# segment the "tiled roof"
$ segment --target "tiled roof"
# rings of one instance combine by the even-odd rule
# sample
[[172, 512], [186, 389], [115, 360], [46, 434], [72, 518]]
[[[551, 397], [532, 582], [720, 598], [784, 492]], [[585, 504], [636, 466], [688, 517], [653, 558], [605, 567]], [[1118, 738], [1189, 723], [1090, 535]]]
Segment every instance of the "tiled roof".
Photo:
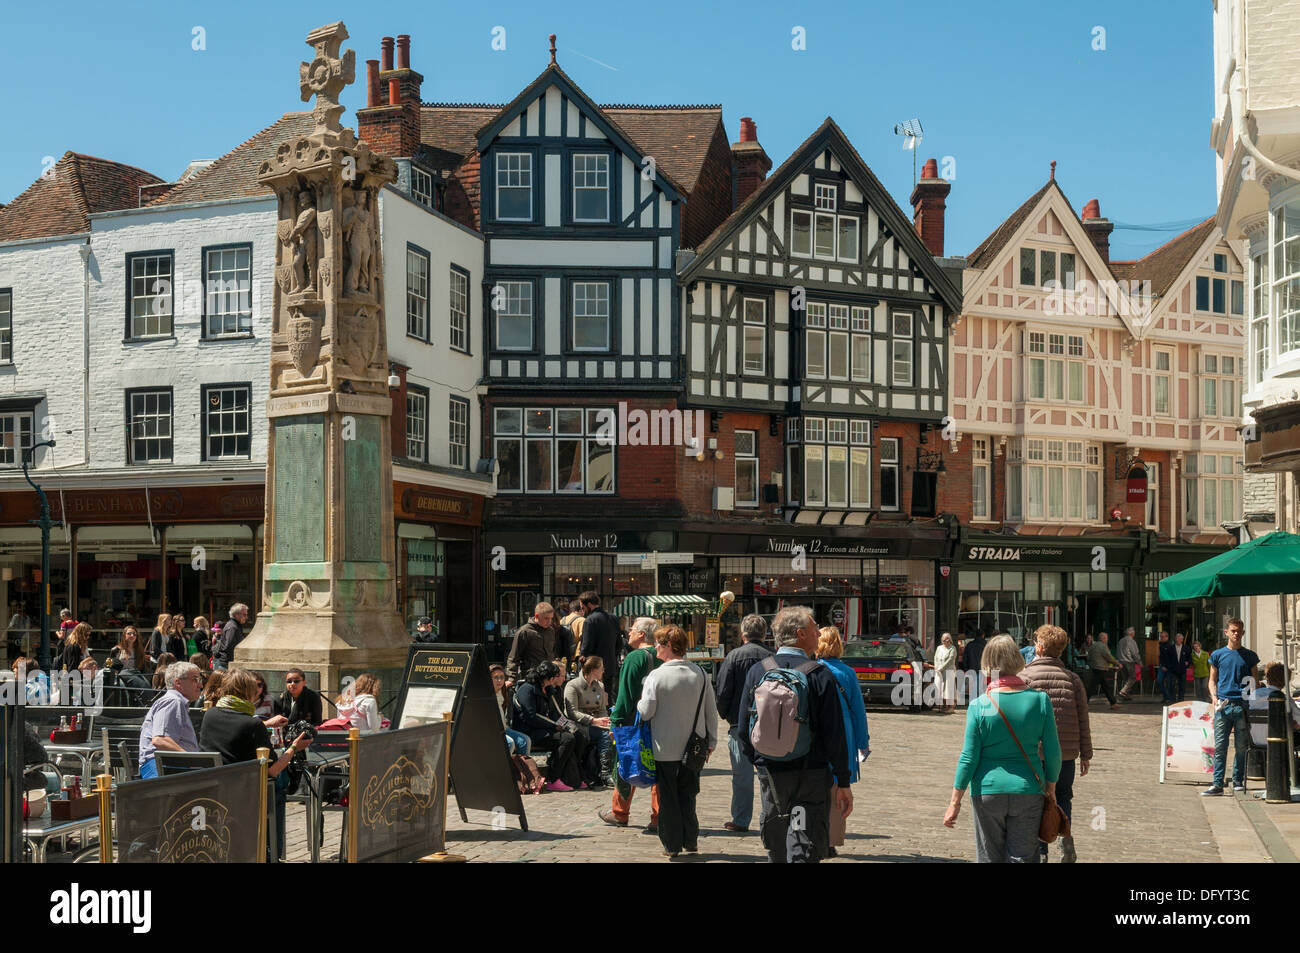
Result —
[[1118, 278], [1129, 280], [1150, 281], [1152, 294], [1157, 297], [1165, 295], [1196, 252], [1200, 249], [1216, 226], [1216, 219], [1212, 217], [1179, 235], [1137, 261], [1112, 263], [1112, 270]]
[[149, 205], [158, 206], [270, 194], [270, 190], [257, 181], [258, 172], [263, 161], [271, 157], [281, 141], [310, 134], [316, 126], [311, 112], [295, 112], [286, 114], [186, 181], [182, 182]]
[[[640, 106], [618, 105], [597, 107], [642, 153], [655, 159], [657, 168], [688, 193], [694, 188], [704, 163], [715, 128], [722, 120], [721, 106]], [[464, 158], [476, 150], [478, 133], [507, 107], [482, 104], [422, 104], [421, 113], [421, 140], [426, 145]]]
[[1032, 195], [992, 232], [970, 255], [967, 262], [967, 267], [981, 269], [989, 265], [1032, 212], [1049, 188], [1056, 184], [1054, 179], [1050, 179], [1039, 190]]
[[0, 208], [0, 242], [81, 233], [89, 230], [90, 213], [138, 207], [140, 187], [163, 182], [156, 176], [139, 168], [84, 154], [68, 152], [54, 165], [51, 176], [39, 178], [9, 204]]

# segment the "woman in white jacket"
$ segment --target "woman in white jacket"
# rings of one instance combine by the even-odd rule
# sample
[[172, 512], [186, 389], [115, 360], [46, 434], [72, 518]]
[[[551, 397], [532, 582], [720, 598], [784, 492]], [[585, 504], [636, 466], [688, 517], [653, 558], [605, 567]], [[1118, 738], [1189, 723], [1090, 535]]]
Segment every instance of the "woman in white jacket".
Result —
[[944, 632], [942, 636], [941, 645], [936, 648], [933, 665], [937, 690], [937, 704], [942, 705], [945, 713], [955, 711], [955, 681], [957, 652], [950, 633]]
[[382, 720], [377, 701], [377, 697], [381, 683], [379, 678], [368, 672], [357, 677], [344, 693], [337, 707], [340, 717], [348, 718], [351, 725], [365, 731], [373, 731], [382, 729]]

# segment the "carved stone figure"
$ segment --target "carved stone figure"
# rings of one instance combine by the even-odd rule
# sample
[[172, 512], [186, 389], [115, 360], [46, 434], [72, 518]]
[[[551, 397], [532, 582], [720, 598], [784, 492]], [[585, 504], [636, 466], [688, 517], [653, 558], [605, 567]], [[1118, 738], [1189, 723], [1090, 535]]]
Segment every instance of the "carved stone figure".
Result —
[[352, 196], [352, 202], [343, 210], [342, 225], [346, 241], [348, 265], [344, 281], [344, 294], [349, 296], [361, 292], [369, 292], [371, 288], [374, 241], [373, 216], [370, 209], [370, 193], [364, 189], [348, 189], [343, 194]]
[[311, 191], [304, 189], [298, 196], [300, 210], [293, 225], [290, 236], [293, 257], [292, 266], [293, 281], [291, 291], [295, 293], [306, 291], [313, 286], [319, 263], [319, 243], [316, 230], [317, 214], [314, 197]]
[[282, 294], [289, 294], [294, 288], [294, 234], [295, 204], [294, 193], [291, 189], [280, 190], [281, 215], [276, 228], [277, 240], [279, 245], [275, 273], [276, 282]]

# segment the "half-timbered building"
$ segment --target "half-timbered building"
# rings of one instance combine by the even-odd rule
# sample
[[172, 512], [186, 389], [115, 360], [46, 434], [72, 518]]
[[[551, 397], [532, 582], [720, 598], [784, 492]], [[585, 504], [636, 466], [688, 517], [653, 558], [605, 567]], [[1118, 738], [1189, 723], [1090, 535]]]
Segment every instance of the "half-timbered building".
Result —
[[433, 103], [420, 106], [420, 162], [433, 169], [446, 211], [483, 232], [484, 244], [481, 371], [484, 456], [495, 460], [498, 495], [487, 516], [488, 603], [503, 636], [527, 618], [539, 598], [564, 604], [585, 589], [595, 589], [608, 599], [659, 591], [658, 578], [633, 553], [674, 550], [682, 508], [677, 490], [678, 462], [698, 427], [679, 407], [682, 345], [676, 263], [678, 251], [708, 235], [731, 210], [731, 159], [719, 106], [598, 106], [557, 63], [553, 44], [550, 62], [539, 76], [506, 105]]
[[[691, 495], [689, 478], [682, 484], [699, 536], [719, 558], [718, 569], [745, 607], [771, 612], [785, 598], [812, 603], [820, 622], [838, 624], [851, 635], [888, 634], [911, 623], [928, 645], [935, 639], [938, 558], [947, 553], [945, 434], [948, 338], [951, 319], [960, 311], [959, 272], [942, 261], [942, 216], [949, 187], [931, 159], [913, 195], [916, 223], [910, 222], [833, 120], [828, 118], [773, 174], [748, 178], [756, 187], [699, 247], [681, 272], [686, 404], [709, 412], [712, 430], [701, 456], [735, 463], [711, 467], [704, 481], [710, 492]], [[737, 156], [757, 145], [755, 125], [743, 118]], [[685, 470], [700, 469], [700, 460], [686, 459]]]
[[1159, 604], [1158, 580], [1236, 541], [1229, 531], [1242, 509], [1242, 448], [1237, 435], [1244, 352], [1243, 267], [1210, 220], [1181, 234], [1140, 260], [1120, 262], [1109, 258], [1110, 223], [1094, 198], [1078, 216], [1053, 176], [971, 253], [964, 276], [964, 309], [952, 338], [951, 413], [962, 435], [958, 458], [970, 481], [947, 618], [963, 637], [987, 626], [1026, 636], [1040, 623], [1063, 624], [1077, 639], [1104, 630], [1116, 638], [1130, 625], [1154, 639], [1161, 629], [1201, 635], [1222, 628], [1221, 611]]

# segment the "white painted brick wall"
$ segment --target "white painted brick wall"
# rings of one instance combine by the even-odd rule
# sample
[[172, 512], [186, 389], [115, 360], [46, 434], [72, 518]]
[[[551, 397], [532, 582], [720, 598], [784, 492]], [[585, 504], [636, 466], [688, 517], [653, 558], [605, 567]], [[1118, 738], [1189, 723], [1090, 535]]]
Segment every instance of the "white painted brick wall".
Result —
[[[37, 408], [35, 424], [39, 432], [43, 418], [52, 418], [58, 447], [41, 466], [81, 469], [88, 438], [91, 471], [120, 471], [127, 466], [126, 390], [137, 388], [173, 389], [173, 461], [139, 473], [185, 467], [228, 471], [230, 462], [202, 462], [202, 385], [249, 382], [252, 388], [250, 467], [265, 463], [267, 432], [264, 404], [268, 396], [275, 213], [273, 199], [132, 211], [93, 217], [90, 244], [90, 421], [83, 420], [83, 265], [78, 249], [86, 239], [0, 246], [0, 287], [13, 289], [14, 362], [0, 365], [0, 396], [43, 391], [47, 400]], [[469, 467], [479, 458], [480, 427], [477, 384], [482, 367], [482, 238], [404, 198], [386, 193], [380, 201], [389, 355], [410, 367], [409, 379], [430, 389], [430, 463], [449, 466], [448, 399], [452, 393], [470, 400]], [[204, 247], [239, 243], [252, 243], [253, 337], [221, 340], [202, 340], [202, 259]], [[173, 251], [174, 337], [154, 340], [125, 341], [127, 325], [127, 254], [155, 250]], [[406, 337], [406, 243], [410, 240], [432, 253], [430, 314], [433, 325], [432, 345]], [[448, 348], [449, 266], [452, 262], [469, 271], [469, 355]]]
[[1297, 67], [1296, 55], [1300, 45], [1300, 0], [1248, 0], [1246, 22], [1247, 65], [1249, 78], [1248, 107], [1251, 111], [1300, 107], [1300, 71]]
[[1268, 473], [1248, 473], [1244, 476], [1243, 493], [1243, 513], [1270, 512], [1275, 512], [1276, 504], [1276, 482], [1274, 474]]
[[83, 345], [84, 314], [83, 301], [83, 264], [78, 249], [86, 244], [85, 240], [58, 239], [40, 243], [0, 246], [0, 288], [12, 289], [13, 363], [0, 365], [0, 397], [44, 391], [47, 399], [35, 409], [34, 426], [38, 435], [46, 428], [58, 443], [54, 451], [37, 456], [38, 466], [71, 466], [81, 463], [84, 454]]

